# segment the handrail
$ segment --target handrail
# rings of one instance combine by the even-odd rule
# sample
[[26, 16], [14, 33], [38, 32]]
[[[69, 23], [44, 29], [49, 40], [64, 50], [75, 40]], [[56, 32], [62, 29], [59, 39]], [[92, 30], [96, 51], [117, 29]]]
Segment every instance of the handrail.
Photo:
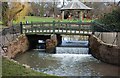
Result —
[[23, 25], [27, 25], [36, 24], [54, 24], [52, 23], [55, 22], [53, 23], [58, 24], [83, 24], [84, 25], [91, 24], [91, 22], [57, 22], [54, 21], [53, 22], [35, 22], [27, 23], [28, 24], [23, 23]]
[[74, 34], [82, 34], [79, 32], [83, 31], [83, 34], [85, 34], [84, 31], [87, 31], [88, 36], [89, 35], [89, 31], [93, 30], [91, 29], [92, 27], [91, 28], [92, 23], [88, 22], [83, 23], [85, 22], [58, 22], [52, 21], [54, 22], [33, 22], [25, 24], [21, 24], [21, 31], [24, 31], [21, 33], [29, 34], [30, 33], [31, 34], [36, 33], [41, 34], [39, 33], [46, 34], [51, 34], [52, 32], [52, 34], [56, 33], [63, 34], [71, 34], [69, 33]]

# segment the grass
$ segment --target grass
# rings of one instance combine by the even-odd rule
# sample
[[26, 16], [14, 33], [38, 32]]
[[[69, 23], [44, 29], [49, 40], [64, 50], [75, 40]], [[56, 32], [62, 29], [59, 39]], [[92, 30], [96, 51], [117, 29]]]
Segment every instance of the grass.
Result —
[[29, 22], [53, 22], [55, 19], [51, 17], [43, 17], [31, 16], [26, 16], [25, 19], [26, 20]]
[[33, 70], [29, 68], [24, 68], [23, 66], [13, 62], [5, 58], [3, 58], [2, 61], [2, 75], [3, 77], [8, 76], [45, 76], [45, 78], [47, 77], [52, 78], [61, 78], [61, 77], [50, 75], [38, 72]]
[[[32, 16], [25, 16], [25, 18], [23, 19], [21, 19], [21, 22], [26, 23], [27, 20], [29, 23], [34, 22], [53, 22], [54, 21], [59, 22], [57, 21], [64, 22], [91, 22], [95, 20], [85, 19], [83, 21], [79, 20], [73, 20], [75, 19], [70, 20], [66, 19], [62, 20], [56, 18], [50, 17], [46, 17]], [[13, 24], [19, 24], [20, 21], [19, 22], [13, 21]], [[0, 29], [6, 27], [4, 26], [0, 25]], [[2, 24], [1, 20], [0, 23], [1, 24]]]
[[[32, 22], [51, 22], [55, 21], [68, 22], [80, 22], [82, 20], [70, 20], [66, 19], [62, 20], [56, 18], [48, 17], [44, 17], [30, 16], [26, 16], [24, 20], [21, 21], [25, 23], [25, 21], [27, 21], [31, 23]], [[85, 19], [81, 22], [90, 22], [94, 20]]]

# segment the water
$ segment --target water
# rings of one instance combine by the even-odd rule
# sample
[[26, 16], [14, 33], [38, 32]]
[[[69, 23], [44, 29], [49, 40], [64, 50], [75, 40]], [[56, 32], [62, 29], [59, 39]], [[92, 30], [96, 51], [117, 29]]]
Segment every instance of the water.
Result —
[[[118, 76], [120, 73], [118, 72], [120, 68], [120, 67], [112, 65], [107, 64], [100, 61], [94, 58], [89, 54], [87, 54], [88, 50], [87, 48], [76, 48], [58, 47], [57, 49], [57, 53], [55, 54], [50, 54], [43, 52], [45, 51], [36, 50], [32, 50], [20, 55], [15, 58], [15, 60], [16, 60], [21, 63], [24, 64], [30, 65], [31, 66], [33, 70], [35, 70], [39, 72], [43, 72], [49, 74], [60, 76]], [[84, 51], [85, 53], [84, 55], [83, 53]], [[76, 52], [77, 54], [73, 53]], [[82, 52], [82, 55], [81, 53]]]
[[[85, 47], [88, 47], [88, 41], [77, 41], [73, 40], [69, 41], [67, 40], [62, 41], [62, 43], [59, 48], [58, 46], [56, 49], [56, 54], [88, 54], [89, 49]], [[80, 49], [80, 47], [81, 47], [81, 48]]]
[[64, 46], [71, 47], [88, 47], [88, 41], [77, 41], [71, 40], [73, 41], [66, 41], [68, 40], [64, 41], [66, 40], [62, 41], [62, 44], [60, 46], [66, 47]]
[[84, 48], [74, 47], [57, 47], [56, 49], [56, 53], [59, 54], [88, 54], [89, 49], [88, 48]]

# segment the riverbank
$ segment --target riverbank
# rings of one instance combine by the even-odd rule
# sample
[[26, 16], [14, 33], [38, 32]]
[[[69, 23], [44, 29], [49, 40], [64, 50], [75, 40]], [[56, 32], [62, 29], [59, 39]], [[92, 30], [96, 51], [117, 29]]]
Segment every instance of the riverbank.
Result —
[[6, 78], [6, 76], [46, 76], [50, 78], [60, 78], [60, 77], [46, 74], [32, 70], [32, 69], [24, 67], [23, 66], [12, 61], [8, 59], [3, 57], [2, 60], [2, 76]]

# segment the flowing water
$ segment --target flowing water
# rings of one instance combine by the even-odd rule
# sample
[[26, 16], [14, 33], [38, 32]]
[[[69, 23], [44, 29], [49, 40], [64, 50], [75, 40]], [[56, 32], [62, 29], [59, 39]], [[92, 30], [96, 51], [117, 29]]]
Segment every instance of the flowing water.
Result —
[[[57, 47], [56, 50], [56, 54], [51, 54], [45, 53], [45, 51], [36, 50], [32, 50], [20, 55], [15, 58], [15, 60], [16, 60], [21, 63], [24, 64], [26, 64], [32, 67], [32, 69], [37, 71], [39, 72], [43, 72], [49, 74], [51, 74], [61, 76], [118, 76], [120, 74], [119, 71], [120, 67], [104, 63], [98, 60], [93, 57], [91, 56], [93, 55], [88, 54], [89, 49], [87, 48], [70, 47]], [[82, 44], [84, 43], [79, 42]]]

